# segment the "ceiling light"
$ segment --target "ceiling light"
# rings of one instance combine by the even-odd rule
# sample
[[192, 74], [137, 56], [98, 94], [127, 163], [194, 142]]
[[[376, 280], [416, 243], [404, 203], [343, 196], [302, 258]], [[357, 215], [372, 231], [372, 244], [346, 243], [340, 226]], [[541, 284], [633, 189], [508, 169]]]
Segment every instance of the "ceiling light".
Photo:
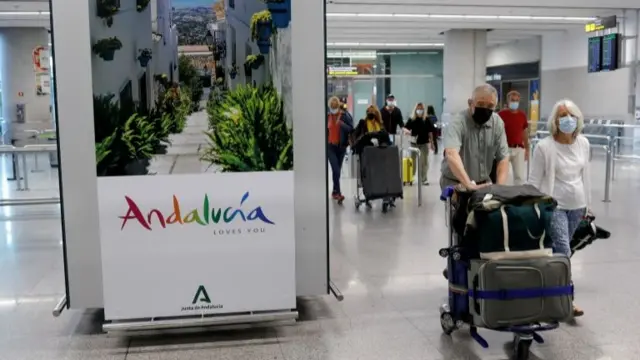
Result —
[[51, 12], [47, 11], [20, 11], [16, 12], [0, 12], [0, 16], [33, 16], [44, 15], [49, 16]]
[[354, 13], [353, 13], [327, 13], [326, 16], [329, 17], [354, 17], [358, 15]]
[[595, 20], [595, 17], [573, 17], [551, 16], [538, 16], [516, 15], [476, 15], [454, 14], [420, 14], [410, 13], [406, 14], [400, 13], [327, 13], [326, 17], [383, 17], [406, 18], [421, 18], [444, 19], [471, 19], [486, 20], [497, 19], [504, 20], [545, 21], [565, 21], [586, 22]]
[[393, 14], [394, 17], [398, 17], [413, 18], [428, 18], [431, 16], [428, 14]]
[[360, 17], [391, 17], [395, 15], [390, 13], [382, 14], [376, 14], [364, 13], [360, 13], [356, 15]]
[[330, 47], [335, 46], [360, 47], [442, 47], [445, 45], [442, 43], [369, 43], [347, 42], [336, 42], [334, 43], [327, 43], [326, 45]]

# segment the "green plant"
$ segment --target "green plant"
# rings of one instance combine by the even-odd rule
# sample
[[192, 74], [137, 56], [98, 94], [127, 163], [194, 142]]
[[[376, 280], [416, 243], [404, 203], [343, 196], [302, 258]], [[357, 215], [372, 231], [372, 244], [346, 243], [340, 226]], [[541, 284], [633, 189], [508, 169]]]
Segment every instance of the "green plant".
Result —
[[179, 77], [182, 84], [188, 88], [191, 95], [191, 103], [192, 101], [191, 109], [196, 112], [200, 106], [200, 101], [204, 92], [203, 85], [196, 68], [193, 64], [190, 58], [183, 55], [179, 57], [178, 64]]
[[100, 57], [106, 60], [109, 59], [113, 59], [113, 53], [117, 50], [122, 49], [122, 44], [120, 40], [116, 37], [109, 37], [111, 38], [106, 38], [98, 40], [92, 47], [93, 52]]
[[271, 83], [267, 83], [257, 87], [249, 86], [240, 86], [229, 92], [219, 101], [214, 101], [210, 99], [207, 110], [211, 129], [206, 134], [210, 143], [203, 153], [201, 159], [221, 167], [222, 171], [229, 172], [235, 172], [289, 170], [293, 169], [293, 137], [292, 130], [287, 125], [283, 107], [283, 101]]
[[150, 0], [136, 0], [136, 8], [137, 12], [143, 12], [148, 6], [150, 2]]
[[107, 161], [113, 150], [111, 148], [116, 135], [115, 132], [113, 134], [108, 136], [104, 138], [99, 142], [95, 142], [96, 164], [97, 169], [104, 168], [105, 160]]
[[113, 16], [119, 12], [120, 8], [119, 0], [97, 0], [97, 16], [105, 20], [108, 27], [111, 27], [113, 23]]
[[245, 65], [249, 66], [254, 69], [258, 69], [263, 63], [265, 59], [263, 54], [258, 54], [256, 55], [249, 55], [247, 56], [245, 61]]
[[121, 135], [124, 143], [128, 150], [128, 156], [129, 160], [143, 160], [150, 159], [154, 154], [158, 139], [154, 129], [153, 123], [149, 122], [147, 117], [139, 114], [133, 114], [126, 121]]
[[250, 20], [250, 26], [251, 38], [253, 41], [257, 40], [259, 36], [259, 32], [258, 25], [262, 23], [262, 24], [269, 23], [270, 26], [272, 26], [272, 34], [275, 34], [276, 30], [272, 23], [272, 16], [270, 10], [264, 10], [253, 14]]
[[150, 58], [152, 57], [152, 50], [148, 48], [146, 48], [139, 50], [140, 55], [139, 56], [139, 57], [143, 57]]

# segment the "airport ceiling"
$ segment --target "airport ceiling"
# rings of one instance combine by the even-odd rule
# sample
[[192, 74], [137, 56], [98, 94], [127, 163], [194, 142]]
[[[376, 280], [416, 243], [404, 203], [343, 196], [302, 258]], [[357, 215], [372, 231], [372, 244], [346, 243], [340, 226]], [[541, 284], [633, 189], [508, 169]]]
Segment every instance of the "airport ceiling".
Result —
[[327, 41], [331, 47], [341, 48], [375, 48], [383, 44], [388, 47], [404, 47], [408, 44], [417, 47], [428, 47], [444, 43], [444, 32], [450, 29], [489, 29], [488, 44], [495, 45], [515, 40], [580, 28], [593, 18], [614, 15], [623, 16], [623, 8], [630, 9], [640, 8], [640, 0], [538, 0], [534, 1], [510, 0], [327, 0]]

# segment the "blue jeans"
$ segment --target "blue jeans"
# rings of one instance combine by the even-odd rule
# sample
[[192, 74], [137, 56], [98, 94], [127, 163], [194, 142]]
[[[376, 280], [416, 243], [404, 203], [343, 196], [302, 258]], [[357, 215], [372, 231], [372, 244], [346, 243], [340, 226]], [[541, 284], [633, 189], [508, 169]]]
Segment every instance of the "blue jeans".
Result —
[[346, 149], [342, 147], [330, 144], [328, 146], [328, 154], [327, 154], [332, 173], [333, 190], [332, 193], [335, 194], [341, 194], [340, 184], [341, 172], [342, 166], [344, 162], [344, 158], [346, 153]]
[[551, 233], [550, 235], [553, 242], [553, 253], [566, 255], [567, 257], [571, 256], [570, 242], [582, 219], [586, 213], [585, 207], [580, 209], [570, 210], [555, 209], [552, 216], [551, 223]]

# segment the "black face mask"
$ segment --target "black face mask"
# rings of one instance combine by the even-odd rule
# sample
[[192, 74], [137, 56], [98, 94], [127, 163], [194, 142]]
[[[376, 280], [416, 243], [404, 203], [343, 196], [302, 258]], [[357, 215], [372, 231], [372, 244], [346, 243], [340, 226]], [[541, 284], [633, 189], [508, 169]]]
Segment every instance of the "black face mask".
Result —
[[366, 117], [368, 118], [366, 119], [373, 120], [375, 117], [375, 115], [371, 113], [368, 113]]
[[479, 125], [483, 125], [488, 121], [490, 120], [494, 110], [486, 108], [476, 107], [472, 115], [473, 120]]

